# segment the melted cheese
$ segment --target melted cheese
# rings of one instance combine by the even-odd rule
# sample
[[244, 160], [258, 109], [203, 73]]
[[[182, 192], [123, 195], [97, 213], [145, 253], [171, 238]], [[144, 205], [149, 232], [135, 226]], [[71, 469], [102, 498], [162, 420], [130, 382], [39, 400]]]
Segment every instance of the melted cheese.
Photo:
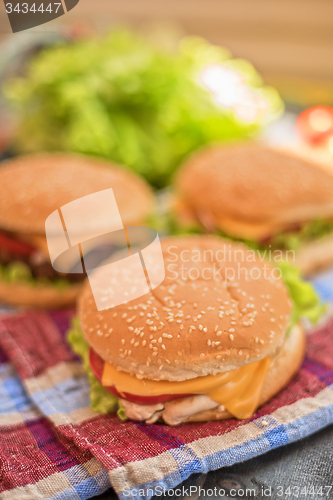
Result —
[[103, 386], [114, 386], [120, 394], [126, 392], [140, 396], [157, 396], [167, 394], [204, 394], [210, 397], [214, 401], [224, 406], [231, 414], [240, 419], [245, 419], [251, 417], [259, 405], [259, 401], [262, 388], [266, 374], [271, 362], [270, 358], [267, 357], [262, 360], [244, 366], [238, 369], [215, 375], [209, 375], [179, 382], [161, 381], [157, 381], [145, 379], [139, 379], [125, 372], [117, 370], [114, 366], [105, 361], [102, 379]]
[[286, 225], [269, 222], [256, 223], [243, 221], [229, 218], [225, 216], [217, 219], [217, 223], [218, 227], [227, 233], [235, 237], [247, 238], [248, 239], [256, 240], [268, 237], [274, 234], [281, 232], [286, 226]]

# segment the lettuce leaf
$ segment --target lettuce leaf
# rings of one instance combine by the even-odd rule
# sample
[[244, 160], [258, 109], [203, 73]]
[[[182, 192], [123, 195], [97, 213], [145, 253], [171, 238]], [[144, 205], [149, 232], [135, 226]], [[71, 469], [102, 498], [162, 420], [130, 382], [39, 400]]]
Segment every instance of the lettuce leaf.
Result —
[[283, 232], [279, 234], [274, 236], [270, 242], [273, 248], [282, 248], [288, 250], [296, 250], [303, 244], [325, 236], [333, 233], [333, 220], [328, 220], [316, 219], [303, 224], [301, 228], [297, 231], [291, 231]]
[[[116, 410], [118, 406], [118, 398], [109, 393], [96, 378], [90, 366], [89, 359], [89, 346], [84, 338], [77, 316], [72, 321], [71, 327], [67, 334], [67, 339], [75, 353], [79, 355], [82, 360], [84, 369], [88, 376], [90, 384], [90, 396], [92, 409], [99, 413], [108, 413]], [[124, 419], [124, 413], [121, 407], [119, 408], [120, 418]]]
[[28, 284], [32, 286], [52, 286], [56, 288], [60, 291], [67, 289], [71, 285], [70, 281], [63, 278], [59, 278], [55, 280], [50, 280], [46, 278], [37, 278], [33, 277], [30, 267], [26, 263], [19, 261], [13, 261], [5, 266], [0, 264], [0, 280], [9, 283], [23, 283]]
[[326, 305], [321, 303], [319, 298], [315, 290], [310, 282], [304, 281], [301, 277], [300, 271], [293, 265], [285, 261], [277, 263], [282, 273], [282, 278], [288, 290], [293, 303], [293, 306], [291, 316], [291, 326], [295, 325], [302, 317], [307, 319], [313, 324], [317, 323], [322, 314], [326, 309]]

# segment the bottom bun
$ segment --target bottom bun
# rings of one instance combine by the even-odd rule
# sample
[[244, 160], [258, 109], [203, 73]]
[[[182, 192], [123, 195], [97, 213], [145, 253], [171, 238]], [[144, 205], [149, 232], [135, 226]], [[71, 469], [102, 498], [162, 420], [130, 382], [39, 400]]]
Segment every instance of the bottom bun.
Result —
[[0, 302], [8, 305], [39, 308], [59, 308], [72, 305], [74, 304], [81, 288], [82, 284], [77, 284], [69, 285], [65, 290], [60, 290], [51, 285], [38, 285], [34, 286], [27, 283], [8, 283], [0, 281]]
[[333, 265], [333, 235], [330, 234], [317, 240], [304, 244], [300, 249], [296, 251], [295, 260], [295, 264], [301, 271], [304, 276], [310, 276], [319, 271], [327, 268]]
[[[274, 359], [267, 373], [264, 383], [262, 393], [260, 398], [259, 407], [267, 402], [283, 388], [298, 371], [305, 355], [306, 339], [304, 330], [299, 326], [293, 328], [290, 334], [282, 345], [278, 354]], [[193, 422], [228, 419], [233, 417], [228, 411], [224, 410], [213, 409], [199, 412], [187, 418], [184, 422]]]

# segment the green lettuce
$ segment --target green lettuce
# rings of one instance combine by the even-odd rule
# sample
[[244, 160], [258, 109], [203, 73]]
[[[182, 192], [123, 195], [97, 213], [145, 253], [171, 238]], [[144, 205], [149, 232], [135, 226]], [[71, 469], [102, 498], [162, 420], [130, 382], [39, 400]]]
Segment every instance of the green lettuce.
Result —
[[301, 228], [297, 231], [287, 231], [274, 236], [273, 237], [270, 242], [272, 248], [282, 248], [288, 250], [296, 250], [302, 246], [302, 244], [315, 240], [333, 233], [333, 220], [328, 220], [316, 219], [303, 224]]
[[65, 290], [70, 286], [70, 282], [63, 278], [59, 278], [52, 281], [46, 278], [37, 278], [33, 277], [30, 267], [25, 263], [21, 261], [13, 261], [5, 266], [0, 264], [0, 280], [9, 283], [23, 283], [28, 284], [32, 286], [53, 286], [60, 291]]
[[[72, 321], [71, 327], [67, 335], [67, 339], [73, 350], [82, 360], [84, 369], [88, 376], [90, 387], [90, 396], [92, 409], [99, 413], [108, 413], [114, 411], [118, 408], [118, 398], [107, 391], [97, 379], [93, 372], [89, 362], [89, 345], [84, 338], [81, 328], [80, 329], [78, 318], [74, 317]], [[124, 420], [125, 416], [122, 405], [119, 409], [120, 417]]]
[[[161, 46], [124, 29], [118, 29], [106, 36], [57, 44], [38, 53], [29, 64], [24, 75], [10, 79], [4, 84], [3, 92], [8, 101], [17, 112], [19, 124], [13, 145], [21, 152], [44, 151], [71, 151], [100, 157], [124, 164], [142, 175], [155, 186], [160, 187], [167, 184], [177, 167], [186, 155], [206, 144], [219, 141], [231, 141], [251, 137], [261, 130], [263, 125], [280, 114], [283, 108], [283, 103], [275, 89], [263, 85], [260, 75], [248, 61], [233, 58], [226, 49], [212, 45], [198, 37], [185, 37], [176, 48], [174, 44]], [[232, 110], [215, 104], [211, 94], [200, 84], [200, 73], [210, 63], [221, 64], [230, 71], [236, 70], [258, 98], [264, 98], [268, 108], [253, 121], [244, 121]]]
[[286, 261], [278, 262], [278, 266], [281, 270], [282, 274], [282, 278], [289, 292], [293, 304], [291, 316], [291, 326], [295, 325], [302, 317], [307, 319], [315, 325], [325, 310], [327, 305], [321, 303], [319, 298], [315, 290], [310, 282], [304, 281], [301, 277], [300, 271], [294, 266]]

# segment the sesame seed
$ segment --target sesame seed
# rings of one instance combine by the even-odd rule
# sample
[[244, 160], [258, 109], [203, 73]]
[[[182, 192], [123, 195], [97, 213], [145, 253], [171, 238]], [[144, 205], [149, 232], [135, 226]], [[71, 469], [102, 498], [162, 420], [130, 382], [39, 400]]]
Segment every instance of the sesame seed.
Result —
[[232, 340], [233, 341], [234, 340], [234, 336], [231, 334], [229, 336], [231, 341]]
[[230, 327], [229, 332], [233, 332], [236, 330], [233, 328], [231, 328]]
[[217, 337], [218, 336], [222, 335], [222, 331], [217, 331], [219, 332], [216, 332]]
[[146, 340], [143, 340], [142, 342], [142, 346], [145, 346], [146, 344]]
[[238, 354], [241, 355], [242, 355], [242, 350], [239, 350]]
[[212, 345], [211, 344], [211, 340], [208, 340], [207, 343], [208, 346]]
[[205, 333], [208, 331], [206, 326], [203, 330]]
[[275, 318], [271, 318], [271, 322], [275, 322]]
[[261, 339], [260, 342], [263, 346], [265, 342], [264, 341], [264, 340]]
[[121, 340], [121, 344], [125, 345], [123, 344], [125, 344], [125, 340], [123, 339]]
[[204, 358], [205, 356], [204, 352], [203, 354], [202, 352], [200, 355], [200, 358]]
[[198, 325], [200, 326], [198, 327], [201, 332], [203, 330], [203, 326], [202, 325]]

